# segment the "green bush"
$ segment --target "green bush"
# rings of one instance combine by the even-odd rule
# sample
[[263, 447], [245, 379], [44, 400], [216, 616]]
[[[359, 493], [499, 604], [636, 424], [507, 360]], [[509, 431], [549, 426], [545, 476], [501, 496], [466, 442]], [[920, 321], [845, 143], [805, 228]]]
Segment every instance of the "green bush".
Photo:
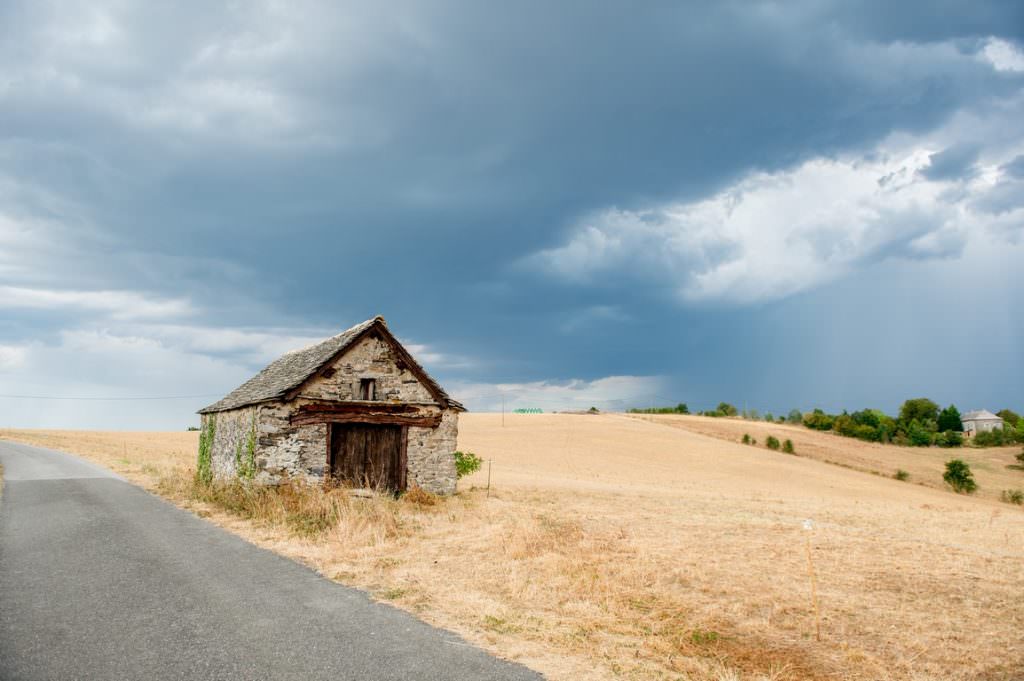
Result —
[[1004, 428], [996, 428], [990, 431], [978, 432], [973, 439], [975, 446], [982, 447], [993, 447], [1006, 446], [1019, 441], [1017, 430], [1006, 427]]
[[977, 485], [973, 479], [973, 475], [967, 463], [958, 459], [954, 459], [946, 462], [943, 479], [955, 492], [960, 493], [970, 494], [976, 491]]
[[910, 476], [909, 472], [902, 469], [899, 469], [894, 473], [893, 478], [899, 481], [907, 481]]
[[745, 433], [742, 438], [742, 443], [748, 445], [751, 443], [751, 439], [750, 435]]
[[768, 448], [776, 451], [780, 449], [780, 442], [776, 437], [772, 436], [768, 436], [766, 440], [765, 444]]
[[455, 451], [454, 455], [457, 473], [457, 477], [461, 478], [471, 474], [479, 470], [484, 460], [470, 452]]
[[728, 403], [722, 402], [717, 406], [716, 411], [725, 416], [735, 416], [739, 413], [736, 407]]
[[793, 443], [790, 439], [786, 439], [782, 445], [782, 451], [791, 454], [795, 454], [795, 451]]
[[952, 430], [948, 430], [937, 438], [936, 442], [942, 447], [959, 447], [963, 445], [963, 436], [958, 432]]
[[835, 417], [830, 416], [820, 409], [816, 408], [810, 413], [803, 416], [802, 421], [805, 426], [812, 429], [826, 431], [832, 429], [835, 421]]
[[1013, 489], [1009, 490], [1003, 490], [1001, 496], [1002, 501], [1018, 505], [1024, 505], [1024, 490], [1018, 489]]

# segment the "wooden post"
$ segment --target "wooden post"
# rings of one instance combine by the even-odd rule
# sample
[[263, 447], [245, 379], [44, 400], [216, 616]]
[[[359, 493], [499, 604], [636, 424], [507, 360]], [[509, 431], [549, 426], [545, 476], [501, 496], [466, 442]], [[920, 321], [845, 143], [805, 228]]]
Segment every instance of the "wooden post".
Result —
[[492, 461], [488, 460], [488, 471], [486, 492], [486, 496], [488, 499], [490, 494], [491, 478], [491, 462]]

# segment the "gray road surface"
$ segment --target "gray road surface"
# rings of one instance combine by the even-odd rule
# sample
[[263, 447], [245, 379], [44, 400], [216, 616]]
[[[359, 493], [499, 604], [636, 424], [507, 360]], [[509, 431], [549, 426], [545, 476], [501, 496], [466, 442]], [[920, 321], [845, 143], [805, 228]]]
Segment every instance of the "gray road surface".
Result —
[[153, 680], [360, 679], [513, 680], [541, 678], [522, 666], [500, 661], [447, 631], [433, 628], [394, 608], [372, 602], [364, 593], [331, 583], [305, 567], [254, 546], [151, 495], [99, 467], [58, 452], [0, 441], [0, 461], [6, 472], [0, 507], [0, 681], [96, 679]]

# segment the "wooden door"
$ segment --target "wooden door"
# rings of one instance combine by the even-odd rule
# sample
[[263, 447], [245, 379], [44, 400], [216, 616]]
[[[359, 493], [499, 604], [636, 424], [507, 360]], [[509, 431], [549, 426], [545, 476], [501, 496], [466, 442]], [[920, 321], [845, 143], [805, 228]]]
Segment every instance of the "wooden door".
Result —
[[405, 485], [402, 426], [354, 423], [350, 424], [333, 424], [331, 436], [331, 473], [334, 480], [357, 487], [402, 491]]

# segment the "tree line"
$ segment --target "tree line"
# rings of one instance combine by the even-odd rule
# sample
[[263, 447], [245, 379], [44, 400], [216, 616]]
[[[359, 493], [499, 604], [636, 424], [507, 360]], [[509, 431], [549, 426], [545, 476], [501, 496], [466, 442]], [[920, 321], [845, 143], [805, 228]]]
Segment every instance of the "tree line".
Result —
[[[846, 410], [838, 414], [830, 414], [818, 408], [806, 413], [796, 409], [778, 418], [768, 412], [762, 416], [755, 410], [739, 410], [732, 404], [722, 402], [713, 410], [699, 411], [700, 416], [729, 417], [740, 416], [747, 419], [782, 423], [801, 424], [815, 430], [833, 432], [840, 435], [867, 441], [912, 446], [926, 446], [957, 447], [964, 444], [961, 414], [954, 404], [944, 408], [928, 398], [913, 398], [903, 403], [897, 416], [893, 417], [878, 409], [867, 408], [850, 413]], [[1024, 418], [1008, 408], [996, 413], [1004, 422], [1004, 427], [987, 432], [979, 432], [973, 437], [974, 444], [984, 447], [1024, 443]], [[672, 407], [630, 408], [629, 413], [658, 414], [689, 414], [690, 410], [685, 402]]]

